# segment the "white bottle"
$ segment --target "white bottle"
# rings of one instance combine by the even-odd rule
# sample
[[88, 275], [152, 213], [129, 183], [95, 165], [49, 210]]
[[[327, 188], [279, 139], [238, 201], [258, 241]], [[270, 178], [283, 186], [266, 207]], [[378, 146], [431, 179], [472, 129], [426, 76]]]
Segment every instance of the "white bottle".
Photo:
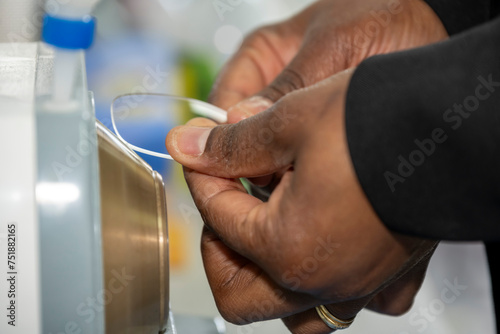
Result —
[[78, 109], [78, 105], [74, 98], [74, 87], [77, 63], [84, 50], [88, 48], [92, 44], [95, 27], [95, 19], [89, 15], [99, 0], [69, 0], [63, 3], [55, 0], [48, 0], [45, 7], [46, 13], [42, 34], [43, 39], [54, 47], [55, 52], [54, 65], [53, 93], [49, 108], [52, 110], [69, 111]]

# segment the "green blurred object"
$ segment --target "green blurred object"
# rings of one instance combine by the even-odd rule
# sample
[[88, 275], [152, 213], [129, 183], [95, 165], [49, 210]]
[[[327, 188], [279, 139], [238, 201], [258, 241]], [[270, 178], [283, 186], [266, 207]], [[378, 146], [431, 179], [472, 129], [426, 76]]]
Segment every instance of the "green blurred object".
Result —
[[[184, 52], [181, 56], [179, 65], [182, 78], [184, 82], [184, 96], [204, 101], [207, 101], [211, 90], [212, 85], [215, 79], [215, 67], [208, 58], [199, 53], [191, 52]], [[185, 122], [196, 116], [190, 112], [186, 112], [185, 118]]]
[[240, 180], [242, 184], [247, 192], [247, 193], [251, 194], [252, 193], [251, 191], [251, 187], [250, 183], [247, 179], [243, 178], [240, 178]]

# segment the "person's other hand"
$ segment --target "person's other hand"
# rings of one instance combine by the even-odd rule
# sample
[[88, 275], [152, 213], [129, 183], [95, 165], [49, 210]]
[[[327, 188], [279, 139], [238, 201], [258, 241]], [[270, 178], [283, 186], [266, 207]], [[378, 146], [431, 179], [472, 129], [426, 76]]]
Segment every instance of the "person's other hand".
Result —
[[[224, 67], [215, 83], [209, 101], [224, 109], [229, 109], [229, 123], [233, 123], [265, 109], [284, 95], [294, 90], [309, 86], [345, 69], [356, 66], [363, 60], [373, 55], [391, 52], [425, 45], [445, 39], [447, 33], [441, 21], [429, 6], [422, 0], [322, 0], [315, 3], [297, 15], [284, 22], [260, 28], [246, 38], [239, 50]], [[238, 106], [230, 109], [238, 103], [257, 94], [261, 97], [247, 100]]]
[[[267, 109], [281, 97], [294, 90], [309, 86], [342, 70], [356, 66], [363, 60], [374, 55], [426, 45], [446, 38], [447, 34], [440, 20], [430, 7], [423, 0], [323, 0], [316, 2], [297, 15], [281, 23], [260, 28], [246, 38], [240, 49], [225, 66], [218, 78], [209, 99], [211, 103], [228, 110], [228, 123], [234, 123]], [[262, 199], [266, 198], [285, 171], [279, 171], [271, 175], [249, 179], [252, 193]]]
[[[349, 155], [344, 126], [344, 104], [351, 71], [344, 71], [309, 88], [288, 94], [268, 110], [235, 124], [216, 126], [208, 120], [194, 120], [187, 126], [175, 128], [167, 137], [167, 148], [173, 158], [185, 166], [185, 176], [194, 199], [206, 225], [202, 239], [202, 254], [208, 279], [220, 312], [229, 321], [240, 324], [281, 317], [293, 333], [327, 333], [331, 331], [316, 314], [314, 307], [323, 304], [338, 318], [352, 318], [365, 306], [390, 314], [400, 314], [409, 308], [422, 281], [428, 262], [437, 242], [398, 235], [387, 230], [375, 213], [357, 180]], [[247, 193], [237, 178], [267, 175], [286, 170], [267, 202], [263, 202]]]

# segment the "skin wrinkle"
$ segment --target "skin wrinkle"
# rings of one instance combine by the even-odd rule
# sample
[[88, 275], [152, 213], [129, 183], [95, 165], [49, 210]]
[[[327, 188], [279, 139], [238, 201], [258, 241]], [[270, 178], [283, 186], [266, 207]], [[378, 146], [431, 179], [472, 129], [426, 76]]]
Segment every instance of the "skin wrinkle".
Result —
[[[264, 243], [260, 242], [260, 243], [256, 241], [257, 235], [257, 231], [255, 230], [259, 227], [262, 227], [262, 225], [266, 225], [266, 222], [262, 222], [263, 221], [259, 219], [253, 220], [248, 219], [258, 215], [260, 209], [261, 211], [261, 206], [256, 206], [250, 210], [246, 213], [240, 212], [236, 215], [242, 217], [236, 220], [240, 222], [235, 226], [239, 233], [246, 233], [248, 240], [248, 249], [254, 249], [262, 246]], [[258, 224], [252, 228], [247, 227], [253, 222], [261, 222]], [[259, 254], [257, 253], [253, 258], [254, 260], [259, 259]]]
[[259, 277], [261, 277], [263, 273], [263, 271], [261, 270], [251, 262], [248, 262], [241, 267], [231, 279], [231, 280], [225, 282], [225, 284], [221, 285], [221, 287], [226, 288], [232, 288], [239, 283], [240, 283], [241, 279], [240, 274], [241, 276], [241, 272], [249, 268], [254, 268], [254, 269], [249, 271], [253, 272], [253, 276], [250, 280], [246, 280], [244, 281], [245, 285], [251, 285], [255, 283]]
[[252, 61], [259, 72], [262, 82], [262, 86], [264, 86], [271, 82], [273, 78], [268, 77], [268, 72], [263, 69], [261, 65], [263, 63], [258, 61], [258, 59], [263, 57], [257, 46], [260, 40], [274, 56], [274, 59], [278, 61], [280, 69], [281, 68], [285, 67], [285, 61], [278, 52], [270, 40], [270, 36], [275, 33], [276, 28], [273, 26], [262, 28], [254, 32], [247, 40], [248, 49], [247, 50], [248, 58]]
[[281, 85], [275, 85], [271, 84], [266, 91], [266, 93], [262, 94], [264, 97], [274, 101], [279, 100], [279, 98], [285, 95], [286, 95], [286, 93], [285, 89], [280, 89]]
[[[281, 235], [283, 223], [274, 213], [272, 202], [266, 209], [266, 215], [262, 218], [262, 206], [257, 207], [250, 211], [244, 224], [251, 224], [256, 221], [262, 222], [250, 231], [254, 232], [249, 237], [251, 241], [252, 248], [257, 250], [256, 253], [256, 258], [262, 260], [269, 267], [273, 267], [273, 263], [279, 263], [282, 259], [283, 254], [281, 250], [284, 249], [280, 238], [276, 237]], [[274, 244], [277, 251], [273, 252], [260, 252], [264, 249], [264, 245]]]
[[[273, 95], [267, 92], [265, 97], [272, 100], [276, 100], [285, 95], [291, 91], [298, 90], [307, 86], [302, 75], [292, 67], [286, 67], [281, 74], [279, 78], [274, 81], [267, 89], [276, 92], [275, 96], [271, 96]], [[284, 89], [279, 88], [284, 86]]]
[[[204, 199], [200, 204], [201, 209], [205, 209], [208, 205], [208, 203], [214, 196], [219, 194], [225, 191], [231, 190], [233, 189], [226, 189], [222, 191], [219, 189], [215, 190], [217, 191], [212, 191], [211, 194], [207, 195], [205, 190], [201, 189], [201, 188], [205, 188], [205, 184], [199, 184], [194, 190], [195, 193], [200, 193], [201, 191], [204, 195]], [[185, 174], [192, 173], [199, 173], [197, 172], [192, 170], [188, 171], [186, 169]], [[211, 183], [214, 184], [215, 186], [215, 183]], [[219, 188], [218, 185], [217, 188]]]
[[260, 64], [256, 59], [257, 55], [256, 57], [255, 53], [250, 52], [251, 50], [250, 51], [249, 49], [248, 56], [251, 62], [252, 61], [259, 72], [261, 79], [261, 81], [263, 86], [267, 84], [268, 80], [266, 77], [267, 75], [266, 73]]
[[[217, 280], [211, 282], [211, 288], [214, 289], [220, 290], [221, 287], [225, 287], [229, 286], [231, 281], [234, 279], [235, 275], [231, 274], [227, 275], [226, 272], [233, 273], [235, 262], [238, 267], [242, 260], [240, 259], [229, 258], [222, 261], [219, 269], [216, 274]], [[206, 254], [212, 248], [220, 248], [223, 244], [221, 240], [217, 237], [215, 233], [210, 231], [210, 232], [204, 232], [202, 238], [205, 240], [202, 244], [202, 254]], [[208, 238], [207, 235], [213, 234], [213, 237]], [[205, 228], [207, 231], [209, 230], [206, 226]], [[240, 270], [240, 267], [237, 268]]]
[[[281, 69], [282, 68], [286, 67], [286, 63], [274, 46], [274, 45], [270, 40], [268, 34], [264, 33], [266, 32], [265, 28], [260, 30], [259, 29], [260, 35], [259, 35], [261, 39], [262, 39], [263, 43], [267, 45], [268, 49], [274, 54], [275, 58], [279, 61]], [[271, 82], [269, 81], [273, 80], [268, 78], [267, 82]], [[266, 73], [263, 73], [263, 77], [265, 78]], [[260, 68], [261, 72], [263, 72], [263, 68]]]
[[[228, 245], [231, 244], [226, 242], [224, 237], [214, 231], [213, 234], [217, 236], [217, 237], [224, 246], [229, 248], [230, 247], [226, 245]], [[237, 248], [239, 247], [233, 247], [235, 248], [230, 248], [232, 252], [233, 251], [237, 251], [239, 250], [240, 252], [243, 250], [239, 249]], [[253, 264], [251, 260], [252, 259], [247, 259], [245, 258], [248, 263]], [[239, 268], [236, 272], [236, 273], [240, 271]], [[241, 245], [238, 246], [240, 246], [239, 248], [242, 248]], [[235, 273], [234, 275], [236, 275]]]
[[[269, 48], [268, 42], [271, 46], [272, 44], [268, 39], [267, 35], [272, 33], [272, 28], [262, 28], [255, 32], [243, 42], [243, 53], [240, 60], [245, 59], [245, 55], [248, 60], [253, 63], [254, 67], [259, 71], [260, 75], [261, 85], [264, 86], [270, 82], [271, 82], [272, 78], [267, 78], [269, 71], [265, 71], [262, 67], [263, 62], [258, 60], [265, 57], [258, 43], [261, 39], [263, 45], [266, 45], [268, 50], [273, 54], [276, 55], [276, 48]], [[220, 91], [224, 91], [226, 94], [234, 89], [234, 87], [229, 86], [223, 81], [218, 78], [209, 97], [209, 101], [217, 100], [217, 96], [216, 92]], [[238, 93], [242, 98], [245, 98], [252, 94], [256, 93], [257, 91], [245, 91], [243, 90], [240, 83]], [[280, 57], [276, 58], [274, 59], [278, 61], [278, 68], [283, 65], [284, 60]], [[227, 65], [223, 70], [223, 72], [227, 71]]]
[[[224, 269], [226, 268], [221, 268], [221, 272], [219, 276], [221, 278], [221, 282], [217, 284], [215, 288], [219, 290], [221, 289], [223, 290], [231, 288], [234, 283], [237, 279], [240, 272], [246, 269], [251, 263], [249, 262], [238, 268], [237, 272], [233, 274], [229, 275], [224, 275]], [[227, 267], [231, 266], [232, 265], [231, 261], [227, 261], [228, 263]], [[220, 241], [212, 241], [215, 242], [222, 242]]]

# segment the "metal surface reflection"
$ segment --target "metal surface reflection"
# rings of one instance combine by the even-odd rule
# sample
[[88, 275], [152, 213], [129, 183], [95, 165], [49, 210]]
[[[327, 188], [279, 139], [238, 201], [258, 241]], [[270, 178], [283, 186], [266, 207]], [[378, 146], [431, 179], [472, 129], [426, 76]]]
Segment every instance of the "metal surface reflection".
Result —
[[99, 142], [100, 177], [104, 271], [104, 288], [110, 292], [107, 297], [109, 302], [106, 306], [106, 333], [163, 333], [166, 329], [168, 318], [169, 295], [168, 282], [168, 243], [165, 192], [162, 177], [103, 126], [98, 123], [97, 130]]

